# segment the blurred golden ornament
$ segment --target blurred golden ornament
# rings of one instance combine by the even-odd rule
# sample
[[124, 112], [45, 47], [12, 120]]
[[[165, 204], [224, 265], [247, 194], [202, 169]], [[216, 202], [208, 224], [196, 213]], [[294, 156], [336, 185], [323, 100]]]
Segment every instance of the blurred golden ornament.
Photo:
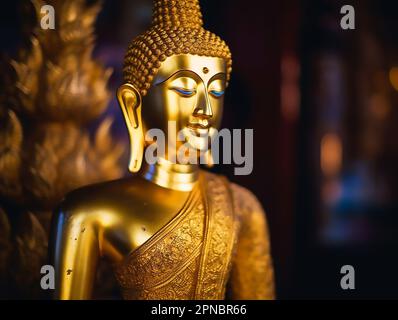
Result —
[[[4, 90], [0, 95], [0, 204], [5, 210], [0, 212], [0, 232], [7, 226], [8, 220], [20, 221], [12, 227], [12, 238], [8, 239], [6, 234], [0, 236], [0, 255], [7, 252], [2, 249], [8, 241], [13, 255], [0, 266], [0, 280], [5, 278], [15, 286], [11, 290], [21, 297], [34, 298], [39, 296], [38, 287], [40, 275], [37, 268], [46, 263], [47, 253], [48, 230], [53, 208], [62, 198], [66, 192], [84, 185], [120, 177], [123, 173], [119, 161], [124, 149], [122, 145], [113, 141], [110, 132], [112, 120], [107, 118], [101, 122], [92, 137], [85, 125], [97, 119], [105, 110], [110, 99], [110, 93], [107, 84], [112, 71], [92, 59], [94, 22], [101, 7], [99, 1], [88, 7], [84, 0], [56, 1], [31, 0], [36, 9], [38, 25], [41, 18], [41, 5], [48, 4], [55, 8], [56, 30], [44, 30], [37, 26], [30, 39], [31, 46], [21, 51], [19, 57], [10, 63], [12, 69], [3, 74]], [[7, 278], [4, 270], [12, 271]], [[0, 283], [0, 291], [7, 288]]]
[[[5, 283], [7, 279], [8, 270], [9, 262], [9, 257], [11, 250], [11, 244], [10, 239], [11, 233], [11, 229], [8, 217], [5, 211], [0, 207], [0, 282]], [[1, 298], [1, 291], [0, 296]]]
[[0, 142], [1, 140], [0, 149], [0, 194], [15, 199], [19, 199], [21, 195], [20, 173], [21, 163], [20, 152], [23, 136], [21, 123], [19, 121], [14, 111], [8, 109], [4, 114], [0, 115]]

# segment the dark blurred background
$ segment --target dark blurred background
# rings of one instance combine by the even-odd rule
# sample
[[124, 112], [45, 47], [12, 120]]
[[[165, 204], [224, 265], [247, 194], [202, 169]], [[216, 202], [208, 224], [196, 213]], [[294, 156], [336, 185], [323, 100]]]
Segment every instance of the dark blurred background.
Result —
[[[398, 2], [389, 0], [335, 1], [322, 0], [312, 1], [274, 1], [200, 0], [206, 28], [223, 38], [230, 47], [233, 55], [233, 73], [226, 97], [223, 126], [231, 128], [254, 128], [254, 172], [248, 176], [234, 176], [232, 166], [218, 166], [214, 170], [228, 176], [231, 180], [249, 188], [257, 195], [266, 210], [269, 223], [276, 274], [277, 294], [280, 299], [303, 298], [398, 298], [398, 161]], [[105, 0], [96, 25], [97, 40], [94, 56], [104, 64], [115, 69], [109, 84], [113, 93], [122, 80], [121, 71], [124, 52], [130, 40], [147, 28], [150, 23], [152, 0]], [[1, 12], [0, 43], [3, 54], [13, 57], [24, 41], [19, 9], [22, 1], [4, 1]], [[128, 144], [124, 123], [115, 98], [113, 98], [106, 113], [114, 117], [113, 133], [116, 139]], [[342, 290], [340, 286], [340, 270], [343, 265], [352, 265], [356, 272], [356, 290]], [[355, 30], [342, 30], [340, 8], [347, 3], [355, 7]]]

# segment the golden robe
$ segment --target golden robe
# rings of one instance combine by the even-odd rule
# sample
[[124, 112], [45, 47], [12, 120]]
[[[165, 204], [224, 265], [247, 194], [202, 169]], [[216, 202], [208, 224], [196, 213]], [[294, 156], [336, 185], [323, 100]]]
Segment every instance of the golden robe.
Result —
[[228, 298], [239, 299], [272, 299], [274, 295], [274, 286], [273, 271], [268, 233], [265, 215], [258, 201], [248, 190], [228, 182], [225, 178], [212, 174], [202, 172], [197, 187], [192, 190], [185, 204], [174, 218], [142, 245], [131, 253], [115, 267], [116, 278], [121, 288], [124, 299], [221, 299]]

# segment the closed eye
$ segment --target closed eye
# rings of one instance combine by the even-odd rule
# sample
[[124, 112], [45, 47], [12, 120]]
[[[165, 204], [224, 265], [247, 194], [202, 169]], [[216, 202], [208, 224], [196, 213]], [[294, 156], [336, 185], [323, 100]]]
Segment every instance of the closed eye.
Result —
[[220, 90], [222, 91], [215, 90], [211, 90], [209, 93], [213, 96], [217, 98], [221, 97], [224, 93], [224, 91]]
[[192, 89], [193, 90], [184, 88], [176, 87], [172, 87], [174, 88], [170, 88], [175, 91], [181, 95], [187, 97], [193, 96], [196, 92], [196, 90]]

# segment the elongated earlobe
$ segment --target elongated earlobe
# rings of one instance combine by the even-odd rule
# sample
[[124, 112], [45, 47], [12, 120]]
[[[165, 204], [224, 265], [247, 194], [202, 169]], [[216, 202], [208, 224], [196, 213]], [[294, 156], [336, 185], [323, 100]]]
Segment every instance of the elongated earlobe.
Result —
[[124, 116], [130, 137], [130, 153], [129, 170], [132, 172], [138, 172], [140, 169], [142, 164], [144, 149], [144, 136], [141, 115], [141, 96], [137, 89], [131, 84], [126, 83], [119, 87], [117, 93], [117, 97]]

